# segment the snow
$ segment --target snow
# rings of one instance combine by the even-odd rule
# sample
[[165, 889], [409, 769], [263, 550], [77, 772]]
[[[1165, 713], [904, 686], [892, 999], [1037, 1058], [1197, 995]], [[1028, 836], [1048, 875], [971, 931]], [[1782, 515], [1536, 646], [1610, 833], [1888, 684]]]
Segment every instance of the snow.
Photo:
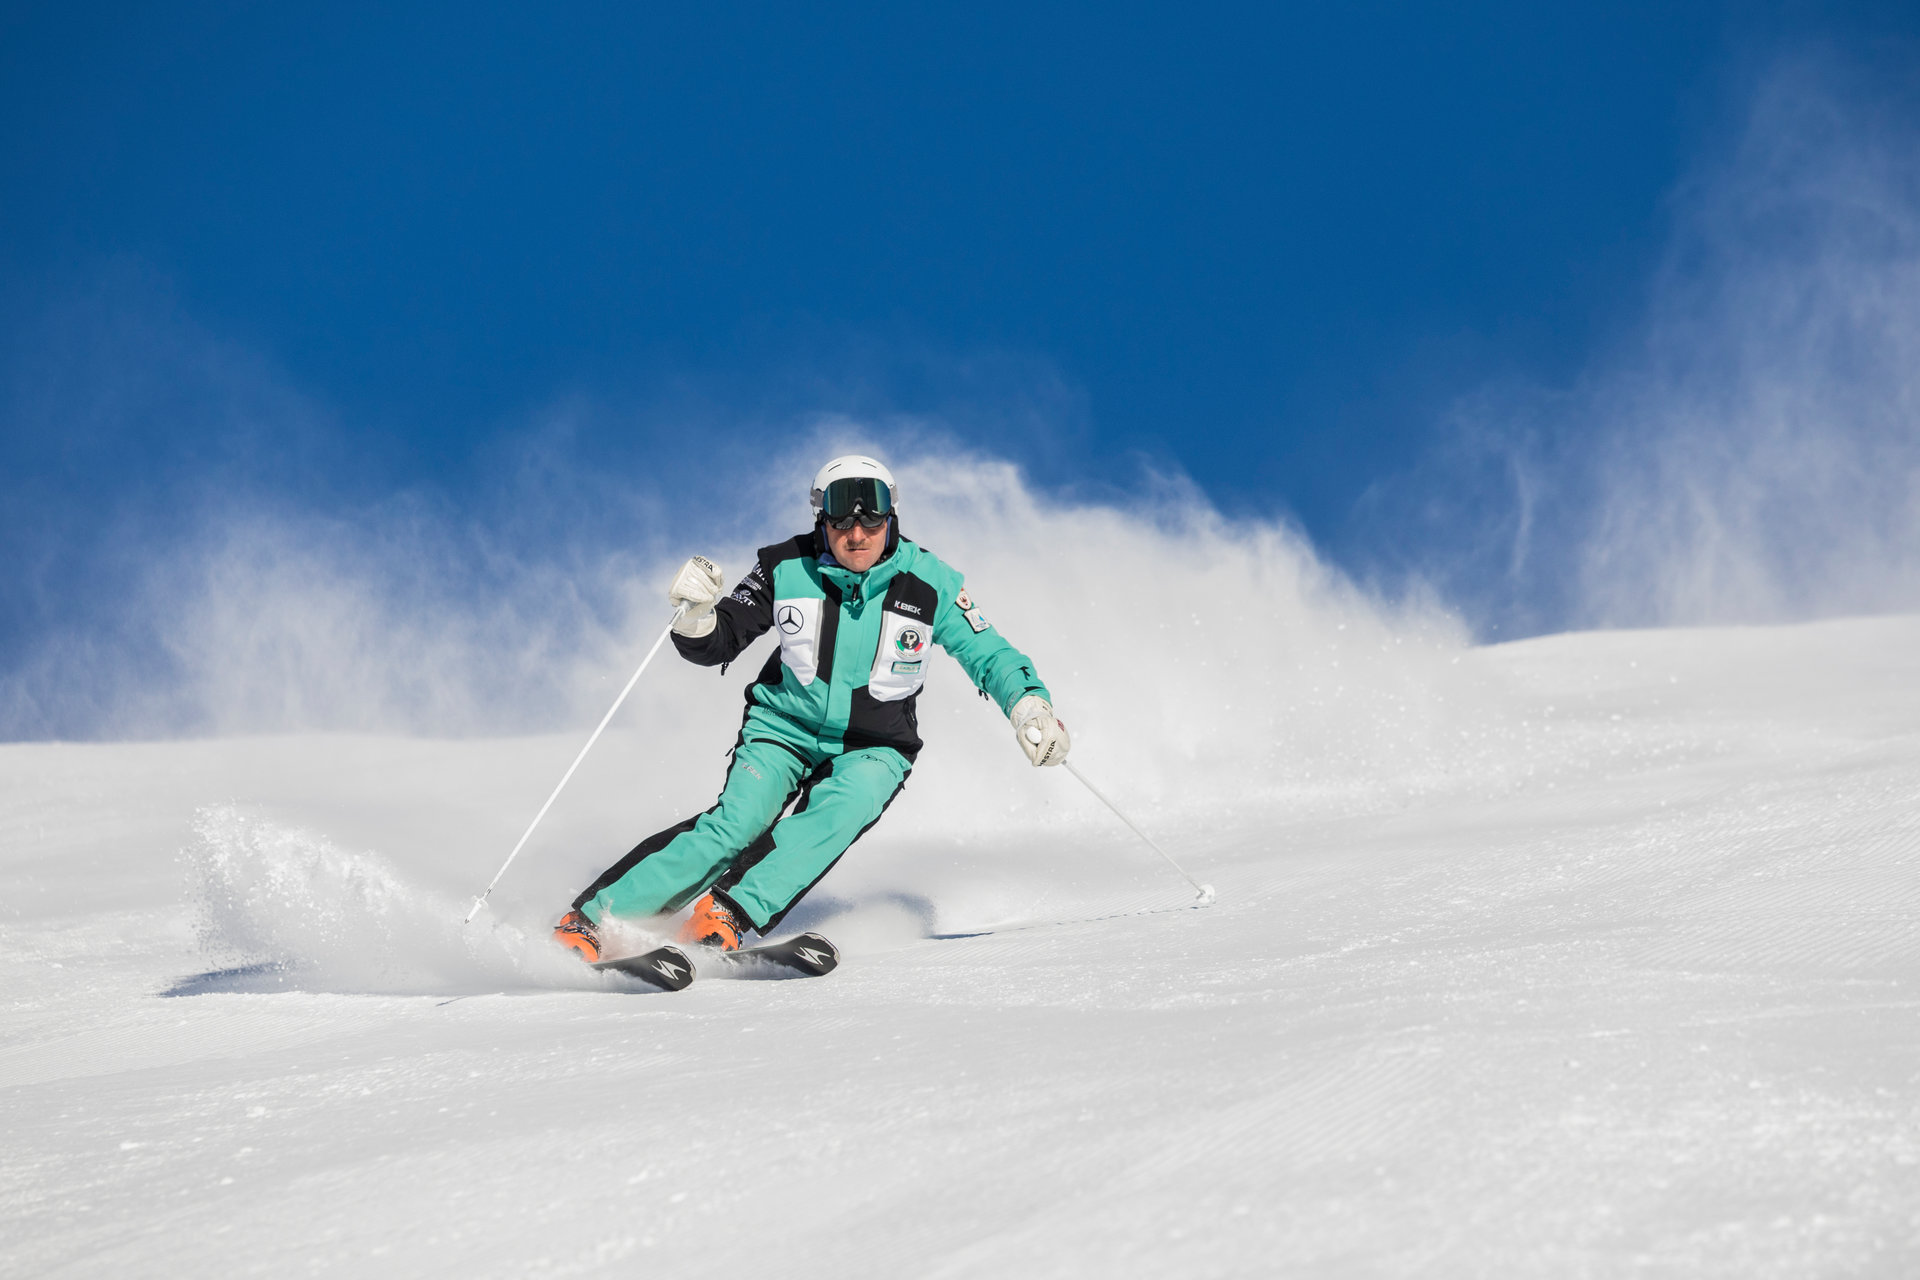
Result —
[[[1075, 762], [1220, 897], [1211, 908], [1062, 772], [1028, 770], [999, 720], [937, 680], [926, 698], [928, 751], [901, 801], [794, 916], [842, 945], [842, 968], [820, 981], [706, 981], [672, 995], [582, 970], [543, 937], [577, 887], [633, 840], [710, 802], [737, 692], [678, 670], [617, 723], [474, 925], [458, 923], [585, 734], [485, 740], [330, 734], [1, 748], [0, 1272], [10, 1275], [395, 1274], [466, 1276], [1484, 1275], [1899, 1276], [1920, 1265], [1920, 618], [1762, 628], [1583, 633], [1475, 649], [1393, 635], [1356, 624], [1293, 680], [1249, 693], [1224, 750], [1207, 733], [1233, 715], [1230, 671], [1133, 725], [1091, 690], [1116, 678], [1100, 651], [1043, 659], [1076, 735]], [[669, 735], [648, 729], [674, 696], [702, 709]]]

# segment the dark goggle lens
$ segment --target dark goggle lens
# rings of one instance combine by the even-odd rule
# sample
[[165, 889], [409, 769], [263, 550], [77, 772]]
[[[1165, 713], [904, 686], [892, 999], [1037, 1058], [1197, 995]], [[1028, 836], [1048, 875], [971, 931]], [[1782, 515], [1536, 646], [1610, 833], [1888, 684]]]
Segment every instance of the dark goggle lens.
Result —
[[876, 518], [875, 523], [861, 522], [864, 528], [877, 528], [892, 511], [892, 498], [889, 486], [878, 478], [856, 477], [832, 481], [823, 492], [821, 509], [824, 517], [842, 530], [852, 525], [839, 522], [864, 512], [866, 516]]
[[843, 531], [850, 529], [857, 523], [864, 529], [873, 530], [883, 527], [890, 517], [886, 515], [871, 515], [862, 513], [836, 518], [825, 518], [827, 523], [834, 529]]

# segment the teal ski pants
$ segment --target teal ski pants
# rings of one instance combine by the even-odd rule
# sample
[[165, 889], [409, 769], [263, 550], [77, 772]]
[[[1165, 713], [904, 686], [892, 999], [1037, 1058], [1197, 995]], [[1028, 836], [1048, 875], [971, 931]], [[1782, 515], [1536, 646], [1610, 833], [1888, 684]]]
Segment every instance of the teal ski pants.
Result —
[[640, 917], [677, 910], [710, 889], [737, 908], [762, 933], [769, 931], [879, 817], [904, 784], [911, 765], [891, 747], [865, 748], [833, 754], [754, 737], [737, 745], [719, 801], [704, 813], [650, 837], [609, 868], [573, 904], [597, 925], [612, 917]]

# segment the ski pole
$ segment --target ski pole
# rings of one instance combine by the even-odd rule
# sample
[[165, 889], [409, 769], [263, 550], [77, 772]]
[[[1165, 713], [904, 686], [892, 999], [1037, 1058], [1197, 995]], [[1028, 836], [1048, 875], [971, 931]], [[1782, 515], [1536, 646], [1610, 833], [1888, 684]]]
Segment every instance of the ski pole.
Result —
[[573, 774], [632, 690], [671, 632], [673, 626], [685, 612], [685, 605], [676, 608], [672, 618], [578, 754], [483, 893], [478, 897], [462, 923], [469, 923], [485, 905], [492, 891], [546, 814]]
[[1215, 892], [1212, 886], [1199, 883], [1188, 873], [1163, 849], [1133, 822], [1069, 761], [1062, 761], [1063, 766], [1125, 824], [1197, 890], [1199, 906], [1211, 905], [1215, 898]]

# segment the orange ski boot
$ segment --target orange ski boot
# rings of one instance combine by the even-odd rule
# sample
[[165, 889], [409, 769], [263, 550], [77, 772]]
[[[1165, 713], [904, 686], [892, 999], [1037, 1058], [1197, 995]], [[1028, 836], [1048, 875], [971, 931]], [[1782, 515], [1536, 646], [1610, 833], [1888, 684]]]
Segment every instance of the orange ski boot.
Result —
[[598, 962], [601, 955], [597, 931], [594, 925], [579, 910], [570, 910], [556, 926], [553, 936], [561, 945], [577, 952], [586, 963]]
[[748, 924], [736, 911], [709, 892], [696, 903], [690, 918], [681, 929], [679, 936], [680, 941], [716, 948], [723, 951], [734, 951], [739, 949]]

